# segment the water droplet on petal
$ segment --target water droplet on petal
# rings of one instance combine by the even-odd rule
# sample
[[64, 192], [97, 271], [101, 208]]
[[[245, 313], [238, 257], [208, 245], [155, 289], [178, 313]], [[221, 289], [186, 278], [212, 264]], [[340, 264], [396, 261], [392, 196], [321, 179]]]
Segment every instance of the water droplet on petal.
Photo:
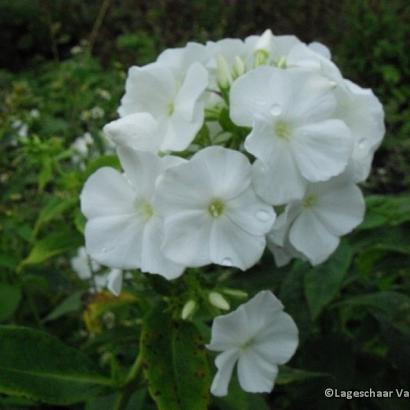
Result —
[[367, 142], [365, 138], [361, 138], [359, 141], [358, 146], [361, 150], [362, 149], [366, 148], [367, 143], [365, 142]]
[[231, 258], [227, 257], [225, 257], [224, 259], [223, 257], [222, 264], [223, 266], [227, 266], [229, 267], [233, 266], [233, 263]]
[[270, 218], [270, 213], [268, 211], [264, 210], [260, 210], [256, 212], [256, 217], [259, 221], [264, 222], [268, 221]]
[[270, 111], [271, 115], [277, 117], [275, 116], [279, 116], [282, 112], [282, 109], [280, 105], [278, 104], [273, 104]]

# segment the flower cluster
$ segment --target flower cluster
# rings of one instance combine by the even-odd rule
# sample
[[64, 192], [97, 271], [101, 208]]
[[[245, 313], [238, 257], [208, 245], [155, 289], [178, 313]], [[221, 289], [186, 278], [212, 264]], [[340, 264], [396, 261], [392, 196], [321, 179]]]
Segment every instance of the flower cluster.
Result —
[[275, 36], [268, 30], [260, 36], [250, 36], [244, 40], [226, 39], [205, 44], [188, 43], [185, 47], [165, 50], [154, 63], [129, 69], [126, 90], [119, 109], [120, 118], [106, 125], [103, 131], [116, 145], [123, 172], [110, 168], [101, 168], [87, 181], [81, 196], [82, 210], [88, 221], [85, 232], [87, 252], [98, 262], [113, 268], [125, 269], [136, 268], [171, 279], [180, 275], [186, 267], [198, 267], [212, 263], [246, 270], [257, 262], [268, 245], [278, 265], [286, 264], [293, 256], [307, 259], [313, 264], [321, 263], [337, 248], [340, 236], [349, 232], [363, 220], [364, 202], [357, 184], [367, 179], [374, 153], [384, 135], [383, 108], [373, 93], [343, 78], [326, 47], [318, 43], [305, 44], [293, 36]]
[[[143, 272], [158, 274], [169, 280], [179, 277], [187, 267], [198, 267], [214, 264], [246, 270], [258, 262], [266, 248], [271, 249], [278, 267], [297, 257], [318, 264], [327, 259], [337, 247], [341, 237], [356, 227], [364, 217], [364, 200], [358, 185], [368, 177], [373, 157], [384, 135], [383, 108], [371, 90], [364, 89], [344, 78], [332, 60], [328, 49], [320, 43], [305, 44], [293, 36], [274, 36], [268, 29], [260, 36], [250, 36], [244, 40], [226, 39], [205, 44], [188, 43], [185, 47], [165, 50], [153, 64], [130, 68], [117, 119], [104, 126], [104, 134], [115, 144], [122, 170], [106, 167], [99, 169], [87, 180], [81, 195], [81, 209], [87, 220], [85, 228], [86, 249], [92, 260], [114, 269], [109, 287], [119, 290], [122, 277], [119, 270], [138, 269]], [[235, 311], [214, 319], [209, 349], [220, 352], [215, 361], [217, 372], [210, 391], [216, 395], [226, 395], [234, 365], [238, 363], [238, 378], [242, 389], [251, 392], [269, 392], [273, 387], [279, 365], [289, 360], [297, 347], [298, 333], [295, 323], [284, 311], [281, 303], [270, 291], [262, 291]], [[210, 292], [210, 303], [223, 310], [230, 310], [230, 304], [217, 292]], [[183, 308], [182, 318], [189, 318], [196, 308], [195, 300], [189, 300]]]

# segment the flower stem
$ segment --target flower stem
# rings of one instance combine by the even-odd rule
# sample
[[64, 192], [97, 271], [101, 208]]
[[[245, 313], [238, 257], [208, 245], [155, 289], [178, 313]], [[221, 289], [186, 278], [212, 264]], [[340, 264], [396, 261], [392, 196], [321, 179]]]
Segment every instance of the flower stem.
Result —
[[138, 376], [141, 368], [142, 362], [142, 357], [140, 352], [131, 368], [125, 381], [119, 393], [114, 406], [114, 410], [125, 410], [128, 404], [129, 400], [131, 396], [134, 392], [138, 384]]

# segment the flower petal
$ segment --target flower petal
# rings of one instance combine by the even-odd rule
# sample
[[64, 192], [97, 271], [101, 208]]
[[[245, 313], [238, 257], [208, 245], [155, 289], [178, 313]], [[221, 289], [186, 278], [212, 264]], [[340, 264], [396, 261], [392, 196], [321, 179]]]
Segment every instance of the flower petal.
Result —
[[164, 238], [162, 248], [165, 256], [176, 263], [185, 266], [196, 267], [203, 266], [211, 262], [209, 256], [209, 250], [207, 245], [209, 241], [211, 225], [210, 218], [204, 211], [196, 210], [176, 213], [167, 217], [164, 224]]
[[109, 123], [104, 127], [104, 132], [115, 144], [122, 146], [127, 146], [139, 150], [157, 152], [162, 142], [162, 137], [158, 130], [158, 124], [151, 114], [147, 113], [134, 113], [136, 114], [131, 114]]
[[327, 229], [311, 210], [305, 210], [295, 220], [291, 228], [290, 227], [289, 238], [291, 243], [296, 249], [302, 253], [315, 265], [320, 263], [327, 259], [334, 251], [337, 247], [340, 241], [339, 237], [331, 233]]
[[266, 243], [265, 237], [252, 235], [240, 228], [228, 218], [223, 215], [213, 221], [210, 237], [210, 258], [213, 263], [225, 266], [234, 266], [239, 268], [245, 270], [256, 264], [261, 257], [263, 253]]
[[232, 200], [228, 203], [226, 212], [229, 219], [245, 231], [253, 235], [264, 235], [270, 230], [275, 220], [275, 213], [272, 207], [261, 201], [256, 195], [253, 190], [249, 189]]
[[218, 370], [213, 380], [211, 387], [211, 393], [215, 396], [226, 396], [228, 392], [228, 387], [232, 374], [234, 366], [237, 360], [239, 355], [238, 350], [234, 349], [223, 352], [218, 355], [215, 361], [215, 364]]
[[242, 389], [248, 392], [257, 393], [271, 392], [273, 388], [275, 379], [276, 379], [278, 372], [277, 366], [266, 361], [250, 347], [250, 348], [244, 350], [239, 357], [237, 370], [239, 383]]
[[81, 193], [81, 209], [83, 214], [89, 219], [101, 216], [122, 215], [131, 215], [135, 213], [134, 203], [136, 198], [136, 194], [131, 186], [125, 177], [113, 168], [106, 167], [102, 167], [89, 177], [85, 184]]
[[123, 281], [123, 274], [121, 270], [117, 269], [112, 269], [108, 275], [107, 280], [107, 289], [116, 296], [117, 296], [121, 293]]
[[300, 171], [307, 180], [314, 182], [326, 180], [333, 176], [339, 175], [346, 167], [352, 151], [352, 140], [350, 132], [346, 125], [341, 120], [327, 120], [319, 123], [307, 125], [296, 129], [291, 141], [293, 155]]
[[289, 150], [284, 149], [276, 154], [267, 164], [260, 160], [256, 160], [252, 167], [252, 178], [254, 189], [259, 196], [268, 203], [275, 205], [281, 205], [293, 200], [302, 198], [305, 192], [306, 186], [306, 182], [301, 175]]
[[184, 266], [175, 263], [164, 256], [161, 249], [161, 245], [163, 238], [163, 224], [161, 219], [154, 216], [147, 223], [145, 227], [142, 240], [143, 242], [142, 258], [141, 263], [141, 271], [158, 274], [169, 280], [179, 277], [184, 272]]

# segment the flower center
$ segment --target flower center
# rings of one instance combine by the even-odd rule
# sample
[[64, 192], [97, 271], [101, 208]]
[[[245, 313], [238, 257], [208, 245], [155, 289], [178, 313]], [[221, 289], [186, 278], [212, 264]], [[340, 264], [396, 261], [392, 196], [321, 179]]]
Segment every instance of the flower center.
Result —
[[286, 122], [282, 120], [278, 120], [274, 125], [274, 132], [277, 137], [281, 139], [287, 140], [290, 138], [291, 134], [291, 129], [290, 125]]
[[317, 201], [317, 200], [316, 196], [312, 194], [308, 194], [303, 200], [303, 207], [306, 209], [313, 207]]
[[208, 211], [211, 216], [215, 218], [216, 218], [222, 215], [223, 212], [225, 207], [224, 203], [220, 200], [219, 199], [215, 199], [211, 201], [208, 206]]
[[145, 221], [149, 220], [154, 214], [154, 209], [152, 205], [147, 201], [145, 200], [140, 200], [142, 201], [138, 201], [136, 207], [137, 207], [137, 211], [141, 213]]
[[169, 102], [167, 106], [167, 107], [166, 111], [168, 116], [172, 116], [172, 115], [174, 112], [175, 107], [173, 102]]

